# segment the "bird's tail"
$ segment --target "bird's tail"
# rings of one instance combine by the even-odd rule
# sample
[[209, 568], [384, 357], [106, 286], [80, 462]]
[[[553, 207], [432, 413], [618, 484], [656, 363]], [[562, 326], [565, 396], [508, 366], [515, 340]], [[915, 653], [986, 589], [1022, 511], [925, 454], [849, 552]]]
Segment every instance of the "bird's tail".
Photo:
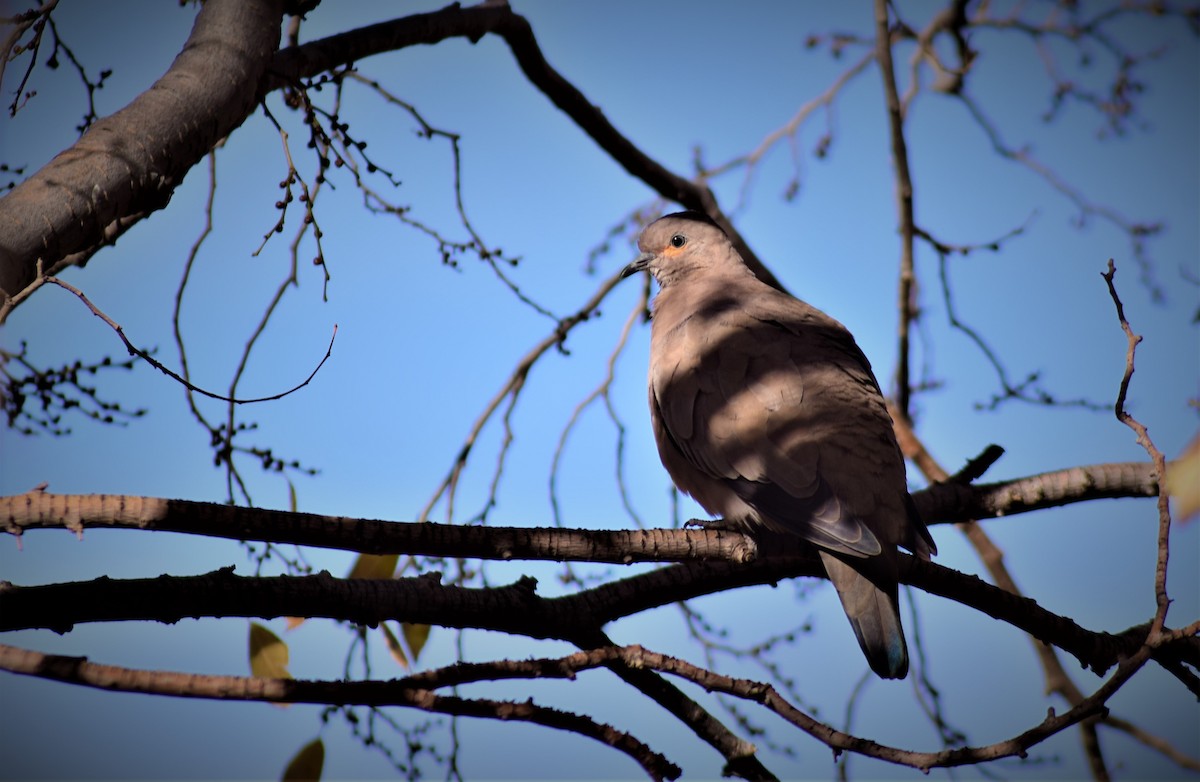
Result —
[[871, 668], [878, 676], [888, 679], [903, 679], [907, 674], [909, 662], [905, 639], [898, 607], [898, 584], [895, 574], [885, 572], [892, 563], [886, 553], [876, 557], [844, 559], [821, 549], [820, 556], [835, 587], [862, 650]]

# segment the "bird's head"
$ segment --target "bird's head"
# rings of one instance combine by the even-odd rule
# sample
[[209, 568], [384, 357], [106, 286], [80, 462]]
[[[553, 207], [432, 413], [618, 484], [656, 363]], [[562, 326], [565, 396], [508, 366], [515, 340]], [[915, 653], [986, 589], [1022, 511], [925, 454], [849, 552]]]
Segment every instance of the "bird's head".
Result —
[[687, 211], [663, 216], [645, 228], [638, 241], [639, 255], [623, 270], [623, 276], [629, 276], [640, 271], [649, 271], [663, 287], [692, 273], [721, 268], [745, 268], [723, 230], [710, 218], [701, 212]]

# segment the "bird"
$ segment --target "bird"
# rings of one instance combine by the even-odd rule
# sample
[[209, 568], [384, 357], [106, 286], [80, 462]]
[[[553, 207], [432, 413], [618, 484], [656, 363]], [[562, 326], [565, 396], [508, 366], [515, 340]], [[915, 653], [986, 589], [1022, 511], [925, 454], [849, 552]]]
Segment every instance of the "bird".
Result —
[[652, 304], [648, 383], [651, 424], [660, 459], [676, 486], [724, 524], [751, 534], [763, 530], [797, 536], [816, 548], [870, 668], [882, 679], [904, 679], [908, 670], [908, 653], [898, 607], [898, 545], [927, 561], [937, 548], [908, 493], [904, 461], [882, 393], [867, 358], [844, 325], [815, 307], [760, 280], [746, 264], [725, 233], [705, 212], [685, 211], [663, 216], [645, 227], [638, 240], [639, 253], [622, 272], [624, 277], [647, 270], [660, 285]]

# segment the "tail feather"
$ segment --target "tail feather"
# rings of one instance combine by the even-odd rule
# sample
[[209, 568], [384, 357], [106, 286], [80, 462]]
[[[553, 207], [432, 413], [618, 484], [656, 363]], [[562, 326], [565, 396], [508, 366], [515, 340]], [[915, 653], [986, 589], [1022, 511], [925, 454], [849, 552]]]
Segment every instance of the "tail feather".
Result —
[[860, 646], [872, 670], [881, 678], [902, 679], [907, 675], [909, 660], [898, 605], [898, 584], [894, 573], [887, 573], [889, 564], [894, 571], [894, 565], [885, 553], [877, 557], [844, 559], [821, 549], [820, 556], [835, 587]]

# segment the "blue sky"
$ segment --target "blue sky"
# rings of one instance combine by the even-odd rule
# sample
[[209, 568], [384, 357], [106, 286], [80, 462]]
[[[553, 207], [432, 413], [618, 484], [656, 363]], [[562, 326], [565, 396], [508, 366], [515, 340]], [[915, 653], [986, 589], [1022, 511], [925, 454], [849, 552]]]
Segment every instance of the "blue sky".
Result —
[[[1028, 40], [983, 32], [973, 90], [1009, 145], [1028, 147], [1074, 187], [1134, 220], [1164, 221], [1168, 229], [1150, 245], [1166, 300], [1157, 304], [1139, 281], [1126, 237], [1099, 219], [1077, 227], [1078, 208], [1025, 169], [991, 155], [988, 141], [953, 100], [926, 92], [914, 104], [908, 126], [919, 224], [947, 243], [984, 243], [1028, 224], [1002, 251], [949, 259], [957, 313], [988, 339], [1015, 381], [1036, 370], [1055, 396], [1111, 402], [1124, 365], [1125, 344], [1100, 273], [1111, 256], [1132, 327], [1144, 336], [1128, 404], [1169, 457], [1195, 435], [1200, 349], [1195, 325], [1200, 227], [1200, 48], [1183, 28], [1140, 23], [1119, 28], [1133, 50], [1168, 41], [1167, 53], [1144, 69], [1143, 130], [1099, 143], [1100, 118], [1080, 106], [1041, 124], [1051, 88]], [[482, 263], [443, 266], [430, 239], [390, 218], [366, 215], [351, 180], [341, 176], [319, 201], [330, 298], [306, 238], [298, 278], [261, 341], [238, 392], [245, 397], [276, 393], [308, 375], [338, 324], [333, 356], [309, 387], [278, 402], [238, 411], [260, 427], [251, 440], [321, 470], [317, 478], [293, 477], [300, 510], [400, 520], [415, 519], [452, 463], [471, 424], [523, 354], [554, 325], [517, 301]], [[515, 2], [531, 22], [547, 58], [647, 154], [685, 175], [698, 145], [711, 165], [749, 150], [830, 85], [857, 56], [804, 48], [807, 33], [872, 29], [869, 4], [563, 3]], [[587, 276], [588, 253], [624, 215], [652, 198], [525, 81], [500, 40], [407, 49], [360, 63], [360, 69], [418, 108], [432, 125], [461, 134], [466, 209], [487, 242], [523, 259], [511, 275], [523, 291], [559, 316], [574, 311], [633, 251], [619, 240]], [[838, 96], [828, 157], [811, 155], [827, 121], [819, 111], [797, 136], [798, 169], [785, 143], [768, 152], [733, 218], [747, 240], [790, 290], [838, 318], [853, 331], [886, 388], [895, 371], [896, 217], [879, 75], [868, 68]], [[13, 777], [276, 777], [294, 750], [321, 732], [330, 778], [389, 777], [387, 762], [356, 744], [337, 720], [321, 730], [314, 708], [195, 702], [106, 694], [4, 675], [0, 701], [21, 704], [23, 717], [0, 734], [0, 750]], [[1083, 464], [1145, 459], [1131, 432], [1107, 413], [1009, 403], [990, 413], [975, 408], [999, 388], [978, 348], [948, 326], [933, 253], [917, 248], [923, 323], [917, 358], [943, 386], [916, 399], [919, 434], [951, 471], [994, 441], [1008, 450], [987, 481]], [[194, 381], [225, 391], [244, 344], [287, 270], [298, 210], [258, 257], [251, 255], [274, 222], [285, 163], [275, 128], [258, 112], [218, 152], [215, 233], [204, 245], [185, 296], [183, 324]], [[98, 377], [102, 397], [151, 411], [125, 428], [73, 421], [70, 438], [0, 436], [0, 491], [10, 495], [47, 481], [52, 492], [129, 494], [224, 501], [227, 489], [177, 384], [144, 366]], [[1092, 629], [1119, 631], [1152, 615], [1155, 515], [1151, 502], [1122, 499], [986, 522], [1025, 594]], [[1028, 728], [1061, 702], [1046, 699], [1029, 642], [1013, 630], [945, 601], [917, 595], [924, 646], [951, 720], [981, 744]], [[550, 523], [549, 471], [558, 437], [576, 405], [605, 377], [605, 362], [641, 292], [632, 279], [613, 292], [597, 317], [534, 368], [512, 416], [515, 439], [490, 523], [533, 526]], [[161, 211], [67, 277], [169, 367], [178, 365], [169, 315], [188, 249], [201, 231], [208, 178], [202, 163]], [[830, 589], [799, 583], [713, 596], [694, 605], [744, 645], [810, 621], [816, 631], [775, 655], [812, 706], [834, 722], [865, 667]], [[90, 531], [81, 542], [62, 532], [37, 532], [0, 546], [0, 578], [19, 584], [204, 572], [230, 564], [250, 573], [254, 566], [237, 544], [157, 534]], [[58, 29], [91, 71], [114, 69], [97, 99], [101, 114], [116, 111], [167, 69], [189, 31], [194, 12], [165, 3], [61, 8]], [[174, 626], [89, 625], [62, 637], [42, 632], [12, 633], [5, 642], [119, 665], [212, 673], [247, 673], [245, 621], [186, 620]], [[446, 143], [417, 138], [411, 118], [352, 86], [342, 115], [373, 158], [403, 180], [393, 197], [458, 239]], [[522, 726], [463, 722], [467, 778], [632, 778], [630, 761], [584, 739]], [[701, 778], [720, 776], [718, 755], [596, 672], [570, 684], [480, 687], [473, 691], [573, 708], [627, 728]], [[563, 456], [557, 491], [564, 525], [605, 528], [630, 526], [614, 485], [616, 430], [599, 405], [584, 412]], [[653, 527], [671, 522], [670, 484], [655, 455], [643, 396], [648, 329], [639, 323], [616, 364], [612, 399], [627, 429], [624, 472], [635, 509]], [[117, 338], [65, 291], [48, 287], [17, 311], [0, 334], [6, 350], [28, 341], [33, 360], [45, 365], [123, 353]], [[72, 74], [38, 68], [31, 82], [39, 93], [15, 119], [0, 119], [0, 159], [34, 170], [71, 142], [86, 96]], [[1200, 713], [1176, 681], [1150, 668], [1112, 702], [1114, 711], [1200, 755]], [[871, 683], [854, 730], [888, 744], [934, 750], [938, 743], [905, 683]], [[1176, 528], [1171, 564], [1172, 624], [1200, 616], [1200, 524]], [[313, 621], [287, 635], [296, 676], [338, 677], [349, 635]], [[613, 638], [702, 662], [674, 607], [615, 624]], [[353, 3], [318, 8], [303, 30], [307, 40], [437, 4]], [[1039, 748], [1036, 764], [1005, 763], [999, 773], [1012, 779], [1075, 778], [1086, 771], [1073, 731]], [[502, 430], [497, 421], [484, 430], [461, 486], [453, 520], [469, 520], [486, 498]], [[763, 716], [795, 758], [764, 752], [764, 761], [784, 777], [833, 776], [827, 750]], [[1103, 744], [1120, 778], [1171, 777], [1177, 769], [1110, 731]], [[467, 659], [566, 653], [569, 648], [467, 632], [461, 646]], [[940, 563], [970, 573], [982, 568], [955, 529], [936, 527]], [[255, 505], [287, 508], [288, 484], [244, 464]], [[544, 593], [561, 591], [553, 565], [487, 565], [491, 584], [539, 574]], [[455, 659], [454, 636], [436, 630], [421, 664], [436, 667]], [[275, 95], [268, 102], [302, 156], [304, 130]], [[736, 171], [713, 184], [723, 206], [734, 208], [744, 183]], [[852, 760], [860, 777], [916, 778], [916, 772]], [[314, 566], [344, 574], [353, 555], [309, 551]], [[375, 642], [376, 675], [400, 673]], [[762, 678], [759, 668], [722, 660], [722, 671]], [[1064, 661], [1085, 692], [1099, 681]], [[780, 197], [798, 170], [798, 197]], [[909, 49], [897, 57], [906, 83]], [[904, 6], [920, 25], [924, 6]]]

